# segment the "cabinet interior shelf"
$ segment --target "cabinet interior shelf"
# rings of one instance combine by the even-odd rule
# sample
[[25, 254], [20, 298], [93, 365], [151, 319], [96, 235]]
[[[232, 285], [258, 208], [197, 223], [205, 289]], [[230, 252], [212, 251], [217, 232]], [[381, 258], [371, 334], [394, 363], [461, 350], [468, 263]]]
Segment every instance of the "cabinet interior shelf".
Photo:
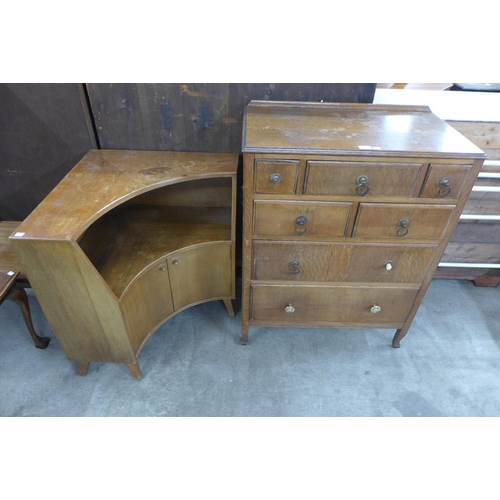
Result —
[[117, 207], [101, 218], [88, 229], [79, 242], [82, 249], [116, 296], [120, 299], [130, 282], [152, 263], [176, 251], [199, 244], [222, 241], [231, 242], [231, 207], [204, 207], [152, 206], [131, 204]]

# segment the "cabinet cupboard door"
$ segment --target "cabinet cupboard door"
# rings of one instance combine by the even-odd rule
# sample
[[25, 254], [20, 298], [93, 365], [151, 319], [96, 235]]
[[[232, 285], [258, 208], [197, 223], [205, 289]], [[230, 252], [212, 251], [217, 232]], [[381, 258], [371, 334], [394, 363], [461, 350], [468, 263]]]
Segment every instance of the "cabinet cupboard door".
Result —
[[176, 310], [191, 304], [214, 298], [232, 295], [231, 285], [232, 281], [231, 248], [231, 242], [203, 244], [173, 253], [167, 258], [174, 306]]
[[137, 349], [148, 335], [165, 319], [174, 311], [166, 260], [164, 259], [153, 264], [130, 285], [121, 298], [121, 307], [127, 323], [128, 323], [132, 344]]

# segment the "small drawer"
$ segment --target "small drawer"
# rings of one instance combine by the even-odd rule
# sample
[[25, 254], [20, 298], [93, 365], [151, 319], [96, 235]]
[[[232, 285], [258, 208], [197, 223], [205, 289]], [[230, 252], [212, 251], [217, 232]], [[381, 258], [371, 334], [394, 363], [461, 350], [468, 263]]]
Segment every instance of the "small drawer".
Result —
[[427, 176], [421, 191], [420, 197], [427, 198], [435, 198], [458, 199], [471, 169], [472, 165], [452, 165], [430, 164]]
[[264, 236], [277, 236], [295, 238], [320, 237], [336, 237], [345, 235], [348, 219], [352, 204], [347, 202], [295, 202], [285, 201], [277, 202], [260, 200], [255, 201], [254, 234]]
[[391, 196], [399, 196], [408, 197], [412, 196], [415, 190], [423, 164], [419, 163], [395, 163], [320, 161], [308, 161], [306, 168], [306, 177], [304, 193], [314, 195], [329, 195], [362, 197]]
[[297, 180], [299, 160], [264, 160], [260, 159], [255, 161], [255, 193], [283, 194], [295, 194]]
[[452, 213], [455, 207], [450, 205], [428, 205], [406, 204], [381, 204], [361, 203], [352, 237], [383, 238], [418, 239], [431, 240], [438, 240], [442, 238]]
[[376, 244], [366, 243], [354, 244], [340, 243], [294, 242], [254, 241], [253, 280], [344, 282], [421, 283], [435, 254], [439, 245], [416, 245]]
[[286, 325], [316, 325], [348, 323], [352, 326], [359, 325], [383, 326], [399, 328], [405, 321], [412, 307], [419, 288], [411, 286], [347, 286], [265, 285], [253, 284], [252, 289], [252, 299], [251, 314], [252, 320], [269, 324]]

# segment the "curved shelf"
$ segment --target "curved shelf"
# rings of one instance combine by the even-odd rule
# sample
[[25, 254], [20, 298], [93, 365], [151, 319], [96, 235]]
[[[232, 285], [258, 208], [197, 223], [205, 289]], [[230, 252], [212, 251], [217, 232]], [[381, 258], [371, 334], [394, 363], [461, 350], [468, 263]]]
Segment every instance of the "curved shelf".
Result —
[[149, 265], [167, 255], [185, 248], [202, 243], [220, 241], [231, 242], [231, 207], [167, 207], [133, 205], [115, 208], [91, 226], [79, 242], [80, 246], [118, 299], [123, 295], [130, 283], [146, 269]]

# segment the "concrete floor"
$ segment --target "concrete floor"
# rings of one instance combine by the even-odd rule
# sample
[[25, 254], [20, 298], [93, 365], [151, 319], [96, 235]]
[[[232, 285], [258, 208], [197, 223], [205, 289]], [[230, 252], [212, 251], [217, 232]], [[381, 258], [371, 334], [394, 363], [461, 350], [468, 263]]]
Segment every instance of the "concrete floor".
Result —
[[222, 302], [212, 302], [193, 307], [175, 316], [154, 333], [139, 357], [144, 379], [135, 381], [125, 365], [92, 363], [86, 377], [77, 376], [75, 364], [67, 360], [32, 291], [28, 290], [35, 328], [40, 335], [52, 337], [52, 341], [46, 350], [35, 349], [16, 304], [7, 301], [0, 308], [0, 416], [304, 416], [500, 416], [500, 289], [478, 288], [468, 281], [434, 280], [408, 334], [398, 350], [390, 347], [394, 330], [251, 328], [249, 345], [239, 346], [241, 316], [228, 317]]

